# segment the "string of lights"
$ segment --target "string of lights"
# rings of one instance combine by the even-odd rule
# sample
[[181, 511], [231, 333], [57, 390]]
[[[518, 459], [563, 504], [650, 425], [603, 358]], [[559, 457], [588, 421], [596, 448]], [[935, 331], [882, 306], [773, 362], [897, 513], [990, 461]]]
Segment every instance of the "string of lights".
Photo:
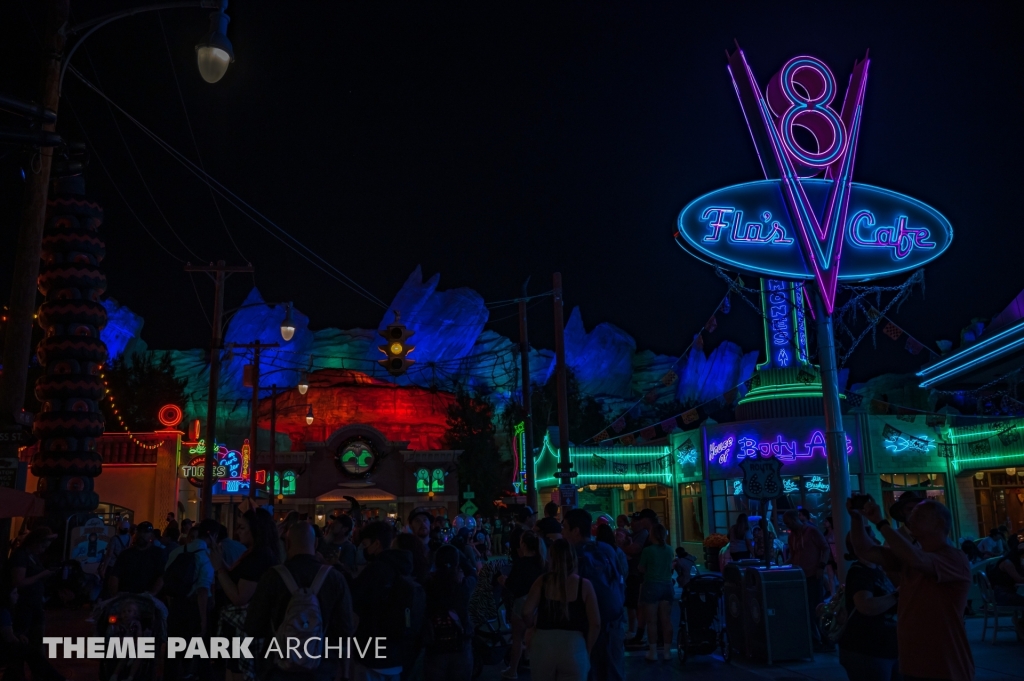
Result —
[[128, 427], [120, 413], [109, 386], [105, 373], [102, 373], [102, 366], [100, 376], [104, 384], [105, 398], [109, 400], [113, 413], [118, 420], [121, 427], [129, 437], [133, 443], [141, 448], [149, 450], [153, 450], [157, 449], [164, 444], [164, 440], [154, 444], [141, 442]]

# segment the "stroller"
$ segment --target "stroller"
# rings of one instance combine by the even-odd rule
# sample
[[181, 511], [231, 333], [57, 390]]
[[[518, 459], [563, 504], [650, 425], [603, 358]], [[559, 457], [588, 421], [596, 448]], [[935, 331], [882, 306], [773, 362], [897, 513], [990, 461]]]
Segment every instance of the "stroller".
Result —
[[154, 659], [102, 659], [100, 667], [100, 678], [104, 681], [148, 681], [156, 676], [156, 665], [161, 656], [161, 649], [167, 639], [166, 620], [166, 608], [161, 602], [147, 594], [121, 594], [97, 604], [93, 612], [97, 633], [106, 640], [117, 638], [134, 640], [137, 647], [139, 637], [155, 638]]
[[677, 652], [680, 662], [684, 664], [689, 655], [710, 655], [720, 646], [726, 659], [727, 646], [726, 635], [721, 614], [721, 603], [724, 581], [721, 575], [713, 573], [692, 577], [683, 589], [680, 605], [680, 621], [678, 629]]

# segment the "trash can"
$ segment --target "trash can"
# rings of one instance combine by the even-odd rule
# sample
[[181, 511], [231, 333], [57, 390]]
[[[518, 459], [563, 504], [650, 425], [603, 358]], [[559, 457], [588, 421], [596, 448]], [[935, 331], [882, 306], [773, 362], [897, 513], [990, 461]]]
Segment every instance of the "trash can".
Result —
[[723, 573], [724, 582], [723, 587], [723, 595], [725, 615], [725, 623], [729, 657], [736, 653], [746, 655], [745, 633], [743, 624], [744, 616], [744, 579], [743, 568], [735, 563], [730, 563], [725, 566]]
[[743, 581], [744, 635], [747, 656], [765, 661], [770, 665], [778, 661], [813, 658], [813, 652], [805, 577], [801, 568], [773, 566], [769, 568], [759, 567], [746, 567]]

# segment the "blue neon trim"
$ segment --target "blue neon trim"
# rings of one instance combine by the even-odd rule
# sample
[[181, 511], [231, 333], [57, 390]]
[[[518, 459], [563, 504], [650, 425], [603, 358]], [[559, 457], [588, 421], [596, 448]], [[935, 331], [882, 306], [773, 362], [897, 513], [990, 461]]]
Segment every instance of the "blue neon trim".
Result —
[[924, 388], [934, 384], [937, 382], [960, 373], [971, 367], [991, 358], [997, 357], [1024, 344], [1024, 337], [1009, 344], [959, 366], [951, 369], [939, 375], [920, 383], [920, 387]]
[[969, 346], [963, 350], [947, 358], [939, 360], [938, 362], [922, 369], [916, 375], [922, 377], [950, 363], [960, 359], [988, 345], [1009, 334], [1024, 329], [1024, 319], [1009, 328], [989, 338]]

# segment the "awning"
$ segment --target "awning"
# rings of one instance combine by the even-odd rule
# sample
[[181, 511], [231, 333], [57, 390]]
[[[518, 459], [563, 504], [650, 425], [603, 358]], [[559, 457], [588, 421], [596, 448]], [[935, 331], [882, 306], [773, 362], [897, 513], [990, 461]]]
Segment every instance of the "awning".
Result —
[[35, 495], [5, 487], [0, 487], [0, 518], [25, 517], [36, 517], [43, 516], [45, 511], [45, 504], [43, 500]]

